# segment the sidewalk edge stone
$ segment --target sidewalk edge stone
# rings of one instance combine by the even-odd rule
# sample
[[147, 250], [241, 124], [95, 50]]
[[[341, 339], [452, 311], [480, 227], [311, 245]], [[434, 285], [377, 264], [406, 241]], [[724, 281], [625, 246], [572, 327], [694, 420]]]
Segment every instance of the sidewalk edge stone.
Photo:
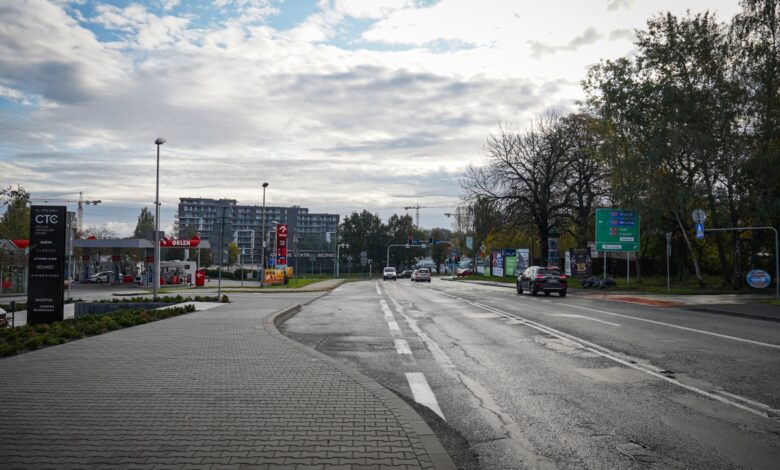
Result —
[[[299, 343], [283, 335], [278, 329], [283, 323], [301, 310], [301, 304], [295, 304], [279, 311], [267, 315], [263, 321], [265, 327], [271, 336], [286, 342], [327, 363], [351, 378], [372, 392], [391, 409], [395, 411], [398, 417], [406, 421], [404, 427], [410, 431], [416, 433], [436, 470], [456, 470], [456, 466], [437, 437], [419, 414], [399, 397], [382, 385], [353, 368], [346, 365], [320, 352]], [[308, 303], [316, 299], [312, 299]]]

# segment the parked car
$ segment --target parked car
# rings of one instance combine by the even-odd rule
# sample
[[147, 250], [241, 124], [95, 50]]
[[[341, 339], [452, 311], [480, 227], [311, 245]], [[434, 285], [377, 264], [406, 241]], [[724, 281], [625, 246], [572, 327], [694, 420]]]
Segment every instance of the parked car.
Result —
[[103, 271], [92, 275], [87, 278], [87, 283], [109, 283], [114, 275], [114, 271]]
[[413, 281], [418, 282], [431, 282], [431, 273], [429, 269], [425, 268], [422, 268], [415, 271], [416, 274], [414, 276]]
[[393, 267], [385, 267], [383, 271], [383, 280], [387, 280], [390, 279], [396, 281], [397, 279], [397, 273], [395, 268]]
[[517, 295], [522, 295], [525, 290], [530, 292], [534, 297], [539, 292], [543, 292], [547, 297], [552, 292], [558, 292], [560, 297], [565, 297], [567, 293], [567, 276], [561, 273], [557, 267], [547, 267], [531, 266], [524, 271], [517, 277], [516, 286]]
[[413, 272], [413, 270], [405, 270], [400, 273], [397, 277], [402, 278], [411, 278], [411, 276]]

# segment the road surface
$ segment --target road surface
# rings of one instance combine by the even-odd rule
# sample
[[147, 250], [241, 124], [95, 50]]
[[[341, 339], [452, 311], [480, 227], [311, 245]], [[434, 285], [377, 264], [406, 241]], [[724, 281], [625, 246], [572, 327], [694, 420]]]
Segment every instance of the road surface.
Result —
[[464, 468], [777, 468], [780, 456], [780, 323], [576, 297], [518, 296], [512, 289], [436, 280], [429, 284], [411, 284], [408, 280], [351, 283], [310, 304], [283, 326], [284, 334], [354, 366], [387, 387], [429, 409], [447, 423], [437, 428], [454, 430], [464, 438], [466, 449], [451, 449], [451, 454], [474, 455], [477, 460], [459, 459]]

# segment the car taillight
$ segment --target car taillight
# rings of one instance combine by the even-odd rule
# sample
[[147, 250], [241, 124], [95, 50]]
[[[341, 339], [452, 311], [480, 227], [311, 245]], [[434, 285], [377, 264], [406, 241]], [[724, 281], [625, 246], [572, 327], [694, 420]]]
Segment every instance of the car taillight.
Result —
[[565, 283], [567, 280], [568, 279], [566, 275], [561, 275], [560, 277], [560, 281]]
[[535, 275], [535, 279], [544, 279], [547, 277], [544, 275]]

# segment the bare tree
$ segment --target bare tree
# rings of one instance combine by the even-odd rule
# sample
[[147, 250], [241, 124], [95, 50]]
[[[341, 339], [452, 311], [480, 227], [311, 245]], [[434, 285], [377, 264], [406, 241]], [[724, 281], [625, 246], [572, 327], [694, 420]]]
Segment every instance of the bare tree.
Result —
[[490, 136], [484, 147], [489, 162], [483, 167], [470, 167], [461, 182], [467, 199], [481, 198], [490, 202], [505, 215], [505, 220], [515, 228], [533, 226], [537, 231], [542, 249], [542, 260], [546, 262], [548, 233], [551, 228], [562, 223], [567, 217], [572, 190], [569, 184], [571, 172], [571, 151], [573, 147], [573, 138], [558, 113], [550, 112], [532, 122], [528, 129], [520, 131], [513, 125], [501, 125], [497, 133]]

